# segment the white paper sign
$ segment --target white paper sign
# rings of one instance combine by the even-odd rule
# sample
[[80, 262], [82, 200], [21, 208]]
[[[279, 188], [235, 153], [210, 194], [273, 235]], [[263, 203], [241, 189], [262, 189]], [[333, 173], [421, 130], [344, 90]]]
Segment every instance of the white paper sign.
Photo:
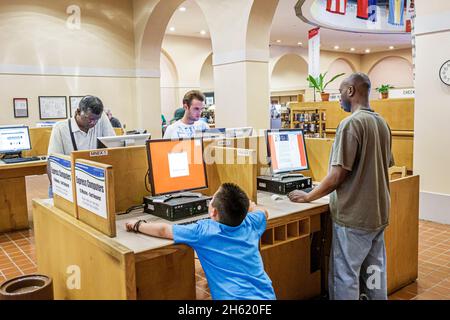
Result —
[[175, 178], [189, 176], [189, 171], [188, 156], [187, 152], [182, 152], [178, 153], [168, 153], [169, 163], [170, 177]]
[[390, 99], [409, 98], [415, 98], [415, 89], [413, 88], [408, 88], [406, 89], [390, 89], [389, 92], [389, 97]]
[[69, 201], [69, 202], [73, 202], [72, 174], [71, 166], [71, 162], [67, 160], [53, 156], [49, 157], [50, 164], [52, 181], [52, 185], [53, 193]]
[[76, 190], [77, 194], [77, 202], [79, 206], [103, 218], [107, 219], [107, 208], [106, 189], [105, 176], [106, 170], [91, 166], [77, 163], [75, 166]]

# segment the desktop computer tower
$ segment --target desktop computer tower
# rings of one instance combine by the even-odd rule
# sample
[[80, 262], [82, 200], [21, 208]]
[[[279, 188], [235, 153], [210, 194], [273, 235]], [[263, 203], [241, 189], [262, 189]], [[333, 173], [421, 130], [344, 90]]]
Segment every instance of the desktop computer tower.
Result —
[[194, 199], [186, 197], [182, 197], [170, 199], [164, 202], [156, 200], [160, 197], [153, 197], [149, 196], [144, 198], [144, 212], [151, 214], [170, 221], [175, 221], [206, 214], [208, 213], [209, 202], [213, 199], [207, 196], [201, 196]]
[[270, 176], [261, 176], [257, 178], [257, 190], [262, 191], [283, 195], [286, 195], [295, 190], [301, 190], [309, 188], [312, 188], [312, 179], [309, 177], [288, 177], [282, 178]]

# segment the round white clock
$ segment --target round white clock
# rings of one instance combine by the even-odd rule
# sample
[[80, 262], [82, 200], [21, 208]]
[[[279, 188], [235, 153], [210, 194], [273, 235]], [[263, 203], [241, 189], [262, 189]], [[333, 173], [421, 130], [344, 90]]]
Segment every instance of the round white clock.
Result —
[[450, 60], [446, 62], [442, 65], [442, 66], [439, 73], [441, 81], [445, 84], [449, 86], [450, 86]]

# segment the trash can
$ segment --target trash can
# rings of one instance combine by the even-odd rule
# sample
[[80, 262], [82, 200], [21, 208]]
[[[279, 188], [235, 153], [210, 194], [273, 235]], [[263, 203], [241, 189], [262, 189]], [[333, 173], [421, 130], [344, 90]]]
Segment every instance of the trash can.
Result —
[[53, 286], [52, 279], [46, 276], [42, 275], [26, 275], [18, 277], [8, 280], [0, 285], [0, 300], [53, 300]]

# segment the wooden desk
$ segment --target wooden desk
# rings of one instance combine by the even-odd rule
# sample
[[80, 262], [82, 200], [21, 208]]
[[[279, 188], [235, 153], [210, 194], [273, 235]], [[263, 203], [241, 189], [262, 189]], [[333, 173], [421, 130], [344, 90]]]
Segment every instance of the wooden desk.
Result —
[[[117, 217], [117, 237], [110, 238], [54, 207], [50, 200], [33, 200], [33, 212], [38, 272], [53, 277], [55, 298], [60, 299], [184, 299], [189, 300], [196, 299], [194, 253], [190, 247], [183, 245], [175, 245], [173, 241], [154, 238], [143, 235], [125, 232], [124, 226], [127, 220], [143, 217], [154, 222], [164, 220], [147, 214], [139, 213]], [[308, 236], [287, 239], [272, 246], [262, 248], [262, 255], [267, 271], [271, 277], [278, 297], [283, 299], [310, 298], [320, 294], [321, 287], [320, 271], [310, 274], [310, 240]], [[327, 212], [327, 203], [305, 204], [292, 204], [282, 211], [276, 208], [270, 196], [259, 194], [259, 201], [268, 206], [272, 216], [268, 224], [269, 231], [286, 223], [304, 219], [312, 220], [310, 231], [317, 231], [320, 227], [319, 217], [322, 212]], [[80, 290], [68, 289], [66, 285], [69, 275], [66, 271], [72, 266], [77, 266], [81, 272]]]
[[14, 230], [19, 230], [29, 228], [28, 213], [26, 193], [26, 187], [25, 176], [41, 175], [46, 173], [47, 160], [39, 161], [16, 164], [5, 164], [0, 161], [0, 232], [6, 232]]

